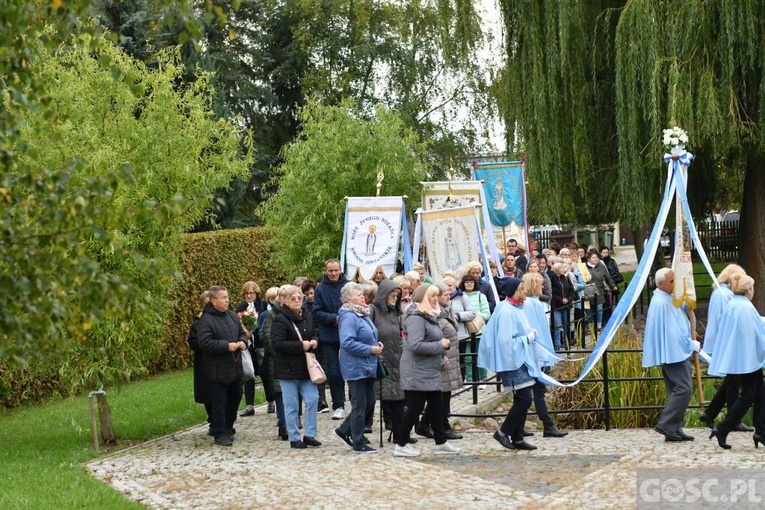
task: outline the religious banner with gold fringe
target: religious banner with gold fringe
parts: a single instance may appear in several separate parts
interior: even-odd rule
[[[696,309],[696,294],[694,281],[692,257],[691,253],[692,241],[687,221],[682,207],[681,198],[678,191],[676,198],[675,244],[672,265],[672,269],[675,275],[673,295],[674,306],[679,307],[684,303],[691,311]],[[680,164],[680,174],[687,187],[688,175],[688,167]]]

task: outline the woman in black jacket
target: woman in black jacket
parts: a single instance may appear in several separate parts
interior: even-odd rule
[[[318,392],[317,387],[310,379],[305,356],[306,352],[317,347],[312,317],[307,307],[303,307],[303,295],[301,289],[293,285],[288,285],[279,290],[283,298],[281,313],[275,316],[271,328],[271,341],[273,345],[274,355],[273,367],[274,377],[280,381],[285,412],[285,420],[291,448],[303,449],[309,446],[317,447],[322,445],[315,438],[317,431]],[[301,441],[300,437],[298,411],[300,397],[305,405],[305,435]]]
[[[558,261],[553,266],[553,277],[551,278],[554,327],[555,333],[553,337],[554,347],[556,351],[566,346],[566,343],[569,337],[570,311],[577,297],[572,281],[566,273],[567,265]]]

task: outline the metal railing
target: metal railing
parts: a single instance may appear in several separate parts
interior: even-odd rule
[[[604,353],[601,359],[602,377],[591,377],[583,379],[579,384],[599,384],[603,386],[603,403],[601,407],[572,408],[552,410],[548,409],[549,414],[596,413],[603,413],[603,421],[606,430],[611,430],[612,412],[633,411],[645,411],[662,409],[664,405],[626,406],[611,406],[609,394],[609,385],[627,382],[663,381],[663,377],[611,377],[609,371],[609,354],[642,354],[642,349],[615,349],[609,348]],[[460,354],[461,367],[465,366],[470,371],[472,380],[464,383],[464,388],[454,394],[460,395],[468,391],[472,392],[472,403],[476,406],[479,402],[479,385],[496,385],[497,392],[501,392],[501,384],[499,376],[495,375],[486,380],[479,380],[479,373],[476,361],[478,341],[474,333],[467,341],[470,345],[470,353]],[[468,418],[503,418],[506,414],[476,414],[454,413],[450,416]],[[593,298],[590,302],[590,307],[585,313],[585,325],[597,312],[597,298]],[[650,281],[646,286],[645,292],[641,293],[640,301],[641,315],[643,308],[643,298],[649,303],[652,290]],[[561,354],[574,354],[578,355],[591,354],[593,350],[583,349],[561,349]],[[572,325],[576,329],[575,320],[569,320],[562,329],[567,332],[571,331]],[[598,329],[594,328],[592,332],[593,342],[598,342]],[[551,334],[555,335],[556,331],[554,321],[550,321],[551,325]],[[636,305],[630,312],[634,319],[636,315]],[[573,382],[573,379],[560,379],[561,383]],[[464,359],[469,356],[473,357],[466,366]],[[715,378],[711,376],[703,375],[702,380]],[[580,301],[570,305],[571,310]],[[578,336],[574,335],[574,340],[579,340]],[[693,404],[690,408],[700,407]],[[553,308],[547,313],[553,313]],[[611,306],[615,306],[617,299]],[[537,414],[529,411],[531,415]]]

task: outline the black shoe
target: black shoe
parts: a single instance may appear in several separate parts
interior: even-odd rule
[[[497,430],[492,437],[497,441],[504,447],[508,449],[515,449],[511,440],[508,436],[500,434]]]
[[[267,409],[267,413],[270,414],[272,414],[276,412],[275,405],[274,403],[268,403]]]
[[[364,428],[364,433],[372,433],[373,431],[373,427],[369,426],[368,426]]]
[[[538,449],[537,448],[537,447],[525,441],[520,441],[522,442],[513,442],[512,445],[515,449],[521,450],[525,450],[529,451]]]
[[[456,440],[463,439],[463,435],[455,433],[453,430],[448,430],[445,435],[445,439],[450,440]]]
[[[214,444],[218,446],[225,446],[229,447],[233,445],[233,439],[232,437],[227,435],[222,435],[224,436],[219,436],[214,439]]]
[[[421,436],[432,439],[434,438],[434,434],[432,428],[429,426],[417,426],[415,429],[415,433]]]
[[[726,432],[721,432],[715,427],[711,432],[709,439],[716,438],[719,446],[724,449],[731,449],[731,447],[726,441],[728,433]]]
[[[408,444],[414,444],[418,443],[418,439],[416,438],[410,437],[408,441]],[[765,443],[765,442],[763,443],[764,445]]]
[[[712,429],[716,428],[715,427],[714,419],[713,419],[706,414],[706,412],[701,412],[698,418],[702,423],[706,424],[708,428]]]
[[[524,437],[527,437],[534,436],[534,432],[524,430]]]
[[[765,445],[765,438],[763,438],[760,434],[756,433],[753,435],[753,439],[755,448],[758,448],[758,443],[763,443],[761,444]]]
[[[278,431],[278,435],[281,440],[288,440],[289,436],[286,428],[284,427],[279,427]]]
[[[657,426],[654,429],[656,432],[664,436],[665,436],[665,441],[672,442],[678,442],[683,441],[682,437],[676,433],[671,433],[663,430]]]
[[[683,441],[694,441],[695,439],[694,437],[684,433],[685,432],[681,430],[683,429],[678,429],[677,434],[682,440]]]
[[[740,422],[737,426],[737,427],[733,429],[733,431],[744,432],[754,432],[755,429],[746,425],[745,424]]]
[[[366,444],[365,444],[360,447],[356,448],[355,446],[353,449],[354,453],[370,454],[374,454],[378,453],[376,449],[373,448]]]
[[[254,416],[255,412],[253,408],[247,408],[238,414],[241,417],[247,417]]]
[[[307,448],[307,444],[300,440],[296,441],[290,441],[290,447],[294,449],[305,449]]]
[[[324,413],[328,413],[330,409],[326,401],[321,401],[320,403],[319,401],[317,412],[321,414]]]
[[[335,429],[334,431],[335,435],[341,439],[349,448],[353,448],[353,443],[351,439],[347,436],[341,433],[339,429]]]
[[[304,436],[303,439],[303,443],[304,443],[309,446],[314,447],[318,447],[322,445],[322,443],[313,437],[308,436]]]
[[[554,426],[550,428],[545,428],[543,432],[543,437],[552,437],[557,438],[564,437],[569,434],[568,433],[560,430],[555,426]]]

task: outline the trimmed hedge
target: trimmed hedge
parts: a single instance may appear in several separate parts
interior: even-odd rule
[[[159,342],[159,350],[144,351],[146,359],[137,360],[134,374],[145,373],[149,374],[190,366],[193,358],[187,343],[188,331],[194,317],[199,311],[197,296],[213,285],[224,285],[228,287],[233,308],[241,301],[240,289],[243,283],[251,279],[259,284],[263,293],[268,287],[282,284],[287,281],[286,272],[274,262],[271,230],[264,227],[245,228],[183,235],[176,249],[179,258],[180,274],[170,293],[171,306]],[[0,360],[0,408],[8,408],[57,396],[65,397],[86,391],[97,389],[70,382],[88,379],[72,374],[60,373],[69,369],[76,370],[78,365],[76,349],[69,357],[50,358],[23,368],[10,368],[4,360]],[[108,366],[110,359],[118,360],[123,353],[112,352],[102,358]],[[129,380],[129,373],[122,380]],[[67,380],[71,384],[60,384]]]
[[[150,370],[156,372],[183,367],[191,365],[192,356],[187,343],[188,331],[195,316],[199,313],[198,298],[199,294],[214,285],[223,285],[228,287],[232,309],[242,300],[241,287],[246,281],[255,281],[261,288],[263,295],[268,287],[281,285],[287,282],[286,271],[277,265],[272,254],[272,230],[265,227],[223,230],[185,235],[178,249],[181,265],[182,277],[171,292],[172,308],[162,349],[162,353]]]

